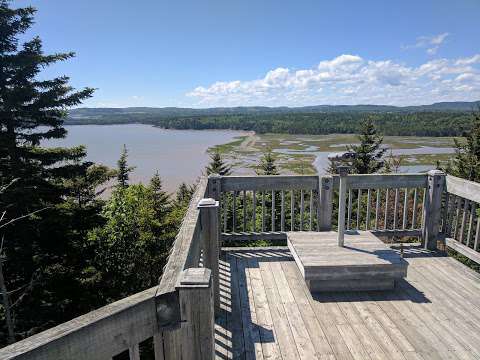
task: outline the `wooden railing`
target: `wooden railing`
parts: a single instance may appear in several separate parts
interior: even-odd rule
[[[214,291],[218,291],[218,225],[216,221],[218,205],[197,208],[199,201],[208,195],[207,179],[203,178],[199,182],[176,239],[159,285],[106,306],[4,348],[0,350],[0,359],[33,359],[37,360],[68,359],[111,359],[124,352],[133,360],[140,359],[139,344],[153,337],[155,359],[212,359],[214,348],[214,297]]]
[[[214,359],[214,314],[219,305],[219,276],[218,271],[219,249],[222,242],[258,240],[285,240],[287,231],[327,231],[338,229],[337,213],[340,207],[344,207],[346,214],[344,227],[348,230],[369,230],[381,236],[418,236],[428,249],[436,249],[439,240],[475,261],[480,262],[479,250],[480,222],[477,212],[480,201],[480,185],[432,171],[427,174],[354,175],[347,177],[345,203],[339,204],[339,176],[277,176],[229,177],[213,176],[200,180],[176,239],[159,285],[121,300],[4,348],[0,350],[0,359],[108,359],[126,351],[131,360],[140,359],[139,344],[152,337],[156,359]],[[200,200],[208,197],[218,201],[199,208]]]
[[[222,240],[226,242],[235,241],[248,241],[260,239],[277,240],[285,239],[287,231],[327,231],[338,227],[336,213],[339,207],[337,190],[339,183],[339,176],[260,176],[242,177],[228,176],[218,178],[220,192]],[[347,214],[345,226],[347,230],[370,230],[385,236],[422,236],[424,204],[428,175],[424,174],[396,174],[392,175],[348,175],[347,190]]]
[[[479,251],[480,243],[480,219],[478,215],[480,200],[480,184],[455,177],[450,175],[446,177],[446,189],[442,211],[442,231],[445,238],[446,245],[475,262],[480,263],[480,255]]]
[[[380,236],[421,236],[423,224],[423,214],[428,176],[424,174],[394,174],[392,175],[354,175],[348,176],[347,186],[346,225],[346,230],[369,230]]]

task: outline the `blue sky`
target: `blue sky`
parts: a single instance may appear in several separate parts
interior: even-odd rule
[[[76,1],[54,0],[14,1],[15,6],[34,5],[38,10],[36,23],[28,35],[38,35],[43,39],[46,52],[73,50],[78,54],[74,60],[46,69],[44,76],[67,74],[75,87],[91,86],[99,89],[84,105],[114,107],[137,106],[181,106],[196,107],[245,105],[292,106],[323,104],[350,104],[367,103],[404,105],[461,100],[480,100],[480,0],[327,1],[317,0],[276,1],[264,0],[177,0],[173,1],[151,0],[134,1],[118,0],[86,0]]]

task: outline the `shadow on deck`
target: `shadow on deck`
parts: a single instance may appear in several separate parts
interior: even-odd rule
[[[480,276],[452,259],[427,251],[415,246],[404,247],[404,256],[409,265],[407,280],[399,281],[394,291],[311,294],[287,248],[252,248],[224,249],[220,263],[220,289],[221,313],[217,314],[216,333],[216,358],[221,359],[448,359],[471,359],[480,356],[480,314],[476,311],[480,306]]]

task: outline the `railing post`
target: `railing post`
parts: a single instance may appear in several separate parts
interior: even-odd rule
[[[214,174],[215,175],[210,175],[208,179],[207,192],[207,196],[214,199],[220,203],[221,199],[221,181],[222,177],[220,175]],[[220,249],[222,245],[221,242],[221,218],[220,209],[219,209],[217,217],[218,221],[218,230],[217,228],[218,234],[219,247]],[[224,207],[227,204],[223,204]]]
[[[439,170],[432,170],[428,172],[427,186],[425,200],[423,218],[424,216],[424,223],[422,231],[422,238],[425,249],[433,250],[437,249],[437,242],[440,226],[441,214],[442,196],[445,184],[445,173]]]
[[[190,268],[183,271],[178,287],[182,322],[181,337],[179,340],[180,349],[174,357],[175,359],[190,360],[213,360],[215,355],[214,340],[214,308],[212,279],[210,269],[204,268]]]
[[[200,212],[201,229],[204,254],[203,255],[204,267],[210,269],[212,274],[213,288],[215,308],[216,310],[220,310],[219,297],[219,225],[218,221],[219,213],[219,202],[211,198],[202,199],[198,205]]]
[[[339,176],[340,176],[339,191],[339,199],[338,222],[338,246],[344,247],[345,218],[346,194],[347,187],[348,175],[349,168],[346,166],[338,166]]]
[[[333,194],[333,176],[323,176],[320,178],[319,195],[319,202],[317,218],[319,231],[330,231],[332,227],[332,216]]]

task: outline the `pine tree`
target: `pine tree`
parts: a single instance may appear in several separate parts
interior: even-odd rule
[[[206,171],[207,175],[216,174],[223,176],[227,176],[231,174],[231,166],[225,163],[222,158],[221,155],[218,150],[217,150],[210,154],[210,156],[211,160],[209,164],[206,169]]]
[[[351,145],[347,146],[347,150],[355,153],[356,157],[352,162],[352,173],[365,174],[377,173],[384,167],[384,163],[383,159],[387,149],[382,147],[383,137],[379,135],[375,125],[371,118],[367,118],[362,124],[361,132],[358,138],[361,144],[357,145]]]
[[[126,188],[128,185],[129,179],[129,175],[134,169],[134,167],[132,167],[128,166],[128,150],[125,144],[124,143],[122,150],[119,160],[117,162],[117,183],[118,187],[122,188]]]
[[[464,134],[465,139],[464,141],[455,139],[455,155],[446,170],[449,174],[473,181],[480,182],[480,111],[473,114],[473,122],[471,130]]]
[[[192,196],[193,195],[195,191],[195,187],[193,186],[188,185],[185,183],[181,183],[176,193],[176,201],[179,206],[184,207],[188,205]]]
[[[84,147],[66,148],[45,148],[40,146],[44,140],[64,138],[66,134],[63,124],[68,108],[79,104],[94,93],[90,87],[76,92],[69,84],[69,77],[62,76],[47,80],[39,77],[41,70],[50,65],[73,57],[74,53],[59,53],[48,55],[43,54],[41,40],[37,37],[20,44],[20,40],[32,25],[35,9],[31,7],[12,9],[8,0],[0,0],[0,187],[10,183],[9,190],[0,198],[0,208],[6,211],[4,220],[14,219],[41,209],[47,209],[10,226],[3,228],[0,237],[4,239],[5,260],[3,268],[7,288],[14,289],[30,284],[28,294],[21,298],[13,298],[11,302],[16,304],[15,325],[17,332],[27,333],[32,328],[38,331],[44,326],[60,321],[71,315],[69,305],[78,292],[71,290],[77,285],[72,276],[72,269],[76,266],[80,251],[75,242],[77,232],[72,229],[74,219],[65,200],[73,194],[69,182],[79,176],[84,176],[91,164],[83,161],[86,154]],[[33,279],[41,278],[41,286]]]
[[[278,175],[278,173],[277,168],[275,163],[275,159],[271,150],[269,148],[263,155],[260,161],[260,163],[258,167],[257,174],[262,175]]]
[[[171,202],[168,194],[163,190],[163,186],[162,181],[159,175],[158,170],[151,179],[150,182],[149,187],[152,192],[153,201],[152,202],[156,215],[158,219],[163,219],[165,215],[169,212],[171,206]]]

